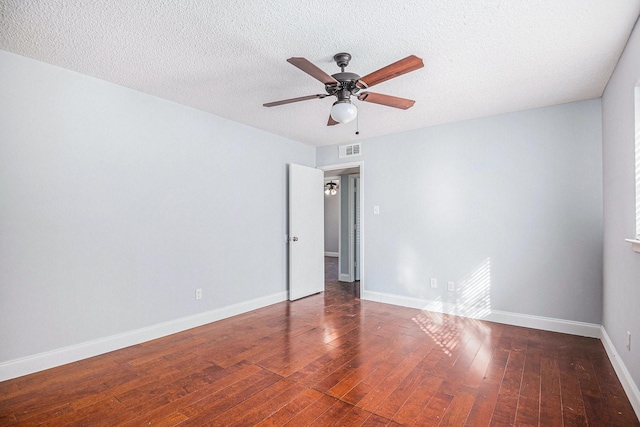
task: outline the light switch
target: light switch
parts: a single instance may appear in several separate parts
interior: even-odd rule
[[[374,205],[374,207],[373,211],[374,215],[378,215],[380,213],[380,209],[379,205]]]

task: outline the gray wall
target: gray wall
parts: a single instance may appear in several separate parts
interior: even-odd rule
[[[138,92],[9,53],[0,51],[0,278],[0,362],[77,344],[286,291],[286,164],[292,162],[314,167],[314,148]],[[194,288],[203,288],[203,300],[195,301]]]
[[[341,189],[337,188],[338,193],[335,195],[324,195],[324,236],[325,252],[332,252],[337,253],[339,250],[339,222]],[[332,180],[325,180],[325,183],[332,181],[339,184],[339,179]]]
[[[603,301],[603,326],[631,375],[637,387],[640,383],[640,253],[633,252],[630,244],[625,239],[633,238],[636,232],[635,227],[634,112],[634,87],[640,80],[640,30],[636,27],[602,97],[604,198],[604,278]],[[631,331],[633,337],[631,351],[626,350],[626,332]]]
[[[434,127],[362,141],[362,158],[339,159],[337,146],[318,147],[317,165],[337,164],[343,161],[363,160],[364,222],[364,287],[369,291],[454,304],[488,304],[490,309],[600,324],[602,309],[602,179],[601,100],[585,101]],[[483,301],[474,301],[472,286],[486,286]],[[445,288],[448,280],[467,287],[450,294]],[[431,289],[428,283],[431,277],[439,279],[439,289]],[[373,205],[380,205],[380,215],[373,215]]]

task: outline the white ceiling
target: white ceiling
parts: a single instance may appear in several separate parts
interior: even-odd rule
[[[640,0],[486,0],[322,1],[276,0],[186,0],[182,1],[116,0],[0,0],[0,48],[200,109],[253,127],[317,146],[344,142],[477,117],[600,97],[640,12]],[[325,92],[321,83],[285,61],[292,56],[305,57],[330,74],[340,71],[332,59],[335,52],[350,52],[354,56],[347,70],[363,76],[412,53],[424,59],[425,67],[376,86],[373,91],[417,100],[414,107],[405,111],[369,103],[358,103],[360,136],[355,135],[356,123],[326,127],[332,101],[329,97],[269,108],[261,107],[267,102]]]

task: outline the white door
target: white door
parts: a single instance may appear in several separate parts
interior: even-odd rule
[[[305,166],[290,164],[289,171],[289,299],[294,300],[324,291],[324,212],[323,171]]]

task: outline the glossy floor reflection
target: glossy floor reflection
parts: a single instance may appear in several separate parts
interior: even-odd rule
[[[559,426],[563,425],[638,426],[638,422],[599,340],[521,328],[359,300],[354,295],[356,286],[338,282],[336,259],[327,259],[326,292],[291,303],[284,302],[181,333],[61,367],[0,383],[0,425],[101,425],[110,426],[177,425],[184,426],[317,425],[362,426],[405,425],[476,426],[498,425]]]

